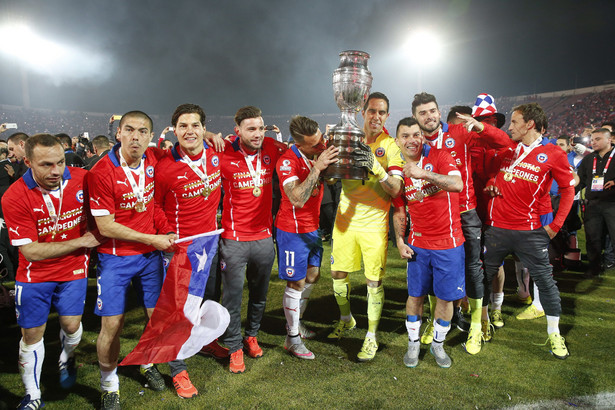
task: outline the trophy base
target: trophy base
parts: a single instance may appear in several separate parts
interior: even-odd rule
[[[331,179],[331,178],[338,179],[363,180],[367,180],[368,178],[367,169],[352,166],[344,165],[330,164],[322,174],[324,178]]]

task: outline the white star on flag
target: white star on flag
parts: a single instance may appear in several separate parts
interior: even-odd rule
[[[205,248],[201,254],[197,253],[195,253],[196,256],[199,261],[198,267],[197,268],[197,272],[199,272],[203,270],[207,261],[208,258],[206,249]]]

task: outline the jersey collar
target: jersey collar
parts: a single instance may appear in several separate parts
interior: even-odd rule
[[[110,150],[109,149],[108,155],[112,163],[115,167],[117,167],[121,166],[119,159],[119,150],[122,144],[118,143]],[[144,159],[146,158],[146,154],[144,153],[142,157]]]
[[[180,161],[182,158],[181,154],[179,152],[179,142],[177,142],[171,149],[171,153],[173,157],[176,162]],[[207,142],[203,141],[204,150],[206,150],[210,147],[205,143]]]
[[[39,186],[36,182],[33,177],[32,170],[30,169],[29,168],[23,176],[24,182],[25,182],[28,189],[33,189],[38,187]],[[65,169],[62,178],[63,180],[67,180],[71,179],[71,175],[68,167],[65,167]]]

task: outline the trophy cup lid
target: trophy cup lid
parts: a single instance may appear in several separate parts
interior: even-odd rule
[[[340,61],[339,68],[356,66],[358,63],[366,68],[367,68],[367,61],[370,57],[370,54],[366,52],[357,50],[348,50],[340,52],[339,56],[341,57]]]

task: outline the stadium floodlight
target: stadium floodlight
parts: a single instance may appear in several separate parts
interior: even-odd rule
[[[68,52],[67,48],[35,33],[27,26],[22,24],[16,24],[0,27],[0,51],[6,54],[10,57],[16,58],[30,67],[37,69],[41,68],[46,65],[51,64],[66,57]]]
[[[87,50],[78,46],[55,41],[42,34],[37,33],[25,24],[1,24],[0,29],[0,52],[15,61],[20,62],[22,67],[30,71],[34,71],[47,77],[56,85],[69,81],[89,80],[98,82],[106,80],[110,75],[113,67],[109,58],[89,48]]]
[[[415,65],[417,73],[417,85],[419,90],[423,90],[423,78],[424,70],[437,64],[441,59],[443,47],[440,37],[433,31],[422,28],[418,28],[410,32],[405,43],[403,52],[409,57],[411,62]]]
[[[440,37],[435,32],[425,29],[418,29],[411,32],[406,43],[405,48],[413,60],[421,63],[421,65],[432,65],[437,63],[440,59],[442,55],[442,50],[443,46]]]

